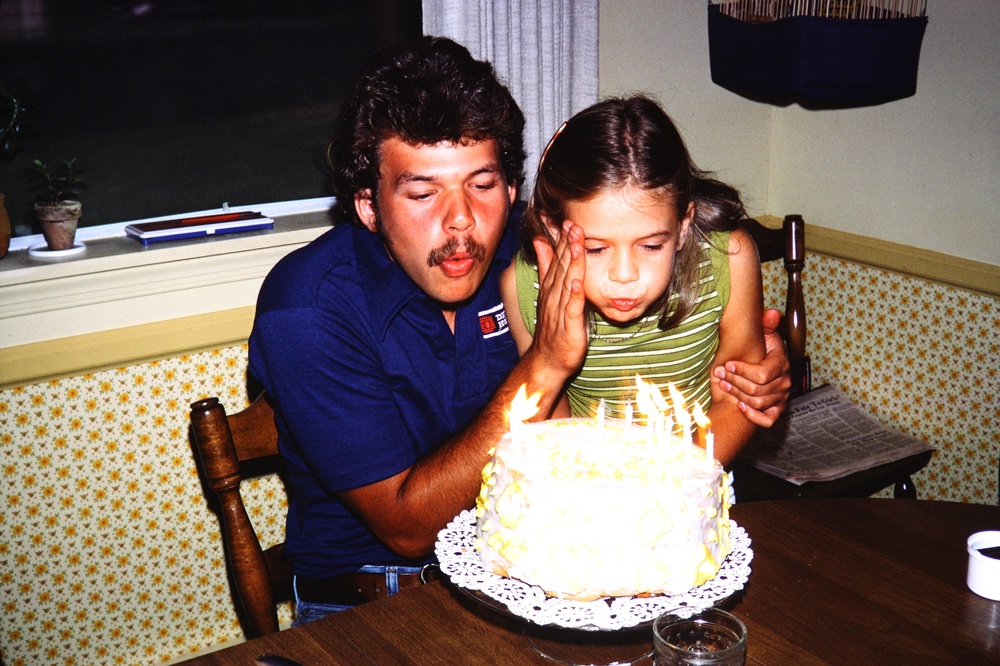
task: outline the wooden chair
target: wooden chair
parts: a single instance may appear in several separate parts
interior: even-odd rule
[[[218,499],[218,512],[232,589],[242,614],[240,620],[249,638],[279,631],[276,602],[292,598],[290,565],[282,558],[284,543],[263,550],[249,518],[239,490],[243,475],[260,476],[281,470],[273,408],[264,394],[243,411],[227,416],[225,408],[215,396],[191,404],[192,438],[206,482]]]
[[[782,229],[769,228],[752,219],[743,220],[740,226],[755,240],[761,263],[782,260],[787,275],[786,302],[780,332],[785,341],[791,369],[792,383],[791,397],[796,397],[811,390],[811,362],[806,350],[806,309],[801,275],[805,262],[805,225],[801,215],[789,215],[784,218]]]
[[[926,466],[932,456],[929,451],[910,456],[901,460],[881,465],[837,479],[796,485],[755,468],[749,462],[738,457],[732,465],[736,495],[739,501],[807,497],[866,497],[892,485],[895,498],[916,499],[916,490],[910,476]],[[781,229],[769,228],[752,219],[745,220],[739,225],[755,240],[761,263],[782,260],[787,274],[786,304],[780,331],[785,340],[791,367],[793,398],[812,390],[811,362],[806,350],[806,312],[802,276],[805,260],[805,224],[801,215],[787,215]]]

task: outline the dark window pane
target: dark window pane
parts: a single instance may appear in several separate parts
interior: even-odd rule
[[[0,4],[0,85],[25,105],[40,131],[23,133],[23,147],[13,159],[0,161],[0,184],[12,221],[24,230],[33,223],[32,196],[23,174],[34,158],[53,163],[76,156],[83,166],[89,187],[82,192],[85,225],[103,224],[219,207],[309,198],[330,194],[323,154],[344,96],[363,62],[380,45],[414,39],[421,33],[420,0],[345,1],[325,0],[152,0],[148,2],[41,1]]]

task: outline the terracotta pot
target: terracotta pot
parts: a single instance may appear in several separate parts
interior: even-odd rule
[[[82,214],[82,207],[79,201],[62,201],[53,204],[43,203],[35,203],[36,218],[40,223],[43,235],[50,250],[65,250],[73,248],[78,221]]]

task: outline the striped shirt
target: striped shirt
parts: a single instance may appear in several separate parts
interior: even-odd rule
[[[728,256],[728,231],[709,234],[710,243],[702,243],[702,260],[700,265],[699,294],[695,308],[681,323],[667,331],[658,329],[659,314],[648,315],[634,325],[623,328],[607,322],[594,311],[589,346],[583,368],[566,389],[573,416],[592,416],[603,398],[607,417],[624,418],[626,404],[634,399],[636,374],[658,386],[665,397],[669,395],[667,386],[670,382],[682,393],[689,407],[696,401],[706,413],[711,404],[710,372],[719,341],[719,323],[730,296],[730,280]],[[515,269],[519,307],[524,322],[532,336],[535,332],[538,285],[537,268],[528,264],[519,253]]]

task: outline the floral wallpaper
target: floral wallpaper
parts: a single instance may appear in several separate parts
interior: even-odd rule
[[[231,411],[247,405],[245,345],[2,391],[0,393],[0,655],[5,666],[145,664],[170,663],[243,637],[228,588],[217,519],[206,503],[188,437],[188,404],[205,396],[220,395]],[[804,275],[808,304],[809,350],[813,360],[814,384],[832,382],[877,417],[928,441],[938,449],[933,461],[915,480],[920,498],[996,504],[998,452],[1000,445],[1000,338],[1000,310],[997,299],[810,254]],[[277,478],[244,482],[252,519],[267,544],[282,540],[285,498]],[[780,266],[765,266],[766,302],[781,307],[785,278]],[[290,622],[289,607],[278,609],[281,622]]]
[[[929,443],[937,449],[930,464],[913,477],[920,499],[998,504],[998,451],[1000,447],[1000,305],[999,299],[811,253],[802,275],[807,304],[807,352],[812,359],[813,386],[832,383],[879,420]],[[765,304],[783,310],[786,278],[779,261],[764,265]],[[875,496],[892,497],[891,487]]]
[[[246,347],[236,347],[0,392],[0,486],[3,490],[0,508],[0,644],[6,666],[136,664],[164,663],[242,636],[229,591],[217,519],[206,503],[188,436],[189,403],[216,394],[233,411],[246,406]],[[246,481],[242,489],[258,531],[271,543],[283,540],[285,499],[277,478]],[[285,607],[278,619],[290,622],[290,608]]]

